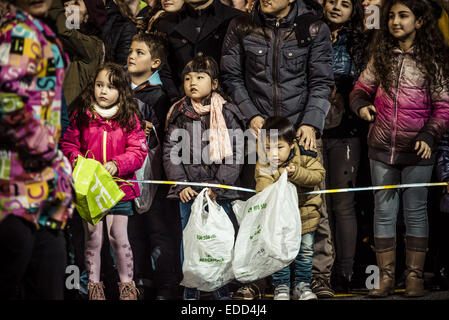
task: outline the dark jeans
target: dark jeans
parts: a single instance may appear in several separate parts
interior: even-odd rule
[[[328,212],[331,228],[333,232],[334,245],[336,252],[335,270],[337,274],[348,277],[352,275],[357,239],[357,219],[355,207],[355,193],[351,192],[347,193],[326,194]],[[360,151],[361,147],[359,138],[347,138],[343,139],[323,139],[324,151],[324,162],[327,175],[327,189],[350,188],[355,187],[358,169],[360,161]]]
[[[374,231],[374,236],[378,238],[391,238],[396,236],[396,225],[400,202],[400,195],[402,195],[404,217],[406,228],[406,235],[416,237],[428,237],[427,197],[428,191],[426,187],[421,187],[417,188],[379,190],[374,192],[375,198]],[[433,169],[433,165],[427,166],[393,166],[374,160],[370,160],[373,186],[386,185],[421,183],[426,183],[430,182]]]
[[[291,264],[276,272],[272,276],[274,288],[282,284],[287,285],[289,288],[291,284],[290,277],[290,268],[292,265],[294,272],[294,276],[293,287],[302,282],[311,284],[312,268],[313,259],[314,251],[314,232],[310,232],[302,235],[301,238],[301,244],[300,249],[296,258]]]
[[[62,231],[58,230],[52,230],[42,227],[37,230],[34,225],[22,219],[11,214],[0,223],[0,300],[13,299],[28,299],[61,300],[64,298],[64,291],[66,260],[67,256],[65,239]]]

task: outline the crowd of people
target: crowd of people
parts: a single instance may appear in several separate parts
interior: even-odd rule
[[[195,288],[182,287],[183,233],[191,214],[193,202],[203,186],[158,185],[149,211],[137,214],[134,200],[142,195],[135,175],[147,159],[160,170],[160,180],[227,185],[255,189],[257,193],[276,182],[285,171],[297,190],[302,225],[300,250],[291,265],[253,283],[230,283],[210,293],[213,299],[255,300],[272,290],[275,300],[304,300],[332,298],[336,292],[348,292],[357,285],[356,257],[364,242],[374,249],[367,260],[375,262],[380,270],[379,285],[367,292],[370,298],[390,296],[402,280],[407,298],[425,296],[424,275],[427,251],[444,256],[445,233],[437,228],[449,210],[448,190],[432,192],[426,187],[305,195],[309,191],[317,190],[449,181],[449,0],[255,0],[0,0],[0,297],[4,299],[69,299],[82,297],[92,300],[182,299],[200,300],[202,292]],[[84,221],[73,207],[76,199],[72,172],[80,156],[97,159],[116,180],[125,195],[96,225]],[[252,194],[211,186],[206,194],[227,212],[237,235],[239,226],[231,202],[248,199]],[[76,297],[65,287],[66,265],[79,266],[81,287]],[[249,139],[261,144],[262,151],[236,145],[230,132],[250,131]],[[181,141],[181,131],[191,138]]]

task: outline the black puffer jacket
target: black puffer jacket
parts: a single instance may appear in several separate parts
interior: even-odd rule
[[[132,21],[127,18],[122,16],[116,4],[112,0],[107,2],[106,6],[107,12],[107,19],[103,29],[103,36],[106,54],[105,61],[108,62],[113,62],[123,66],[126,66],[128,53],[132,42],[132,38],[138,31],[136,26]]]
[[[301,125],[311,125],[321,132],[324,126],[324,121],[330,105],[328,100],[333,86],[332,51],[329,27],[320,20],[312,22],[307,30],[310,35],[302,43],[298,43],[296,25],[300,26],[306,20],[298,17],[307,13],[321,16],[318,8],[314,8],[302,0],[297,0],[292,6],[289,14],[278,21],[263,14],[258,2],[251,15],[244,15],[233,20],[230,25],[223,46],[221,65],[224,88],[249,121],[256,116],[261,116],[265,118],[276,115],[287,117],[297,128]]]
[[[226,164],[227,161],[223,160],[223,164],[208,163],[211,161],[203,161],[204,157],[208,157],[208,153],[202,150],[209,150],[209,141],[203,141],[202,137],[204,131],[210,129],[210,114],[203,116],[198,115],[193,108],[188,97],[185,101],[176,105],[168,121],[168,130],[165,136],[163,151],[163,162],[165,171],[168,179],[174,181],[183,181],[230,185],[235,186],[239,186],[239,176],[242,168],[242,164],[237,164],[237,143],[232,143],[233,137],[230,136],[233,149],[233,158],[230,164]],[[226,102],[222,110],[228,130],[244,129],[243,116],[235,105]],[[187,155],[188,163],[184,163],[185,155],[178,151],[178,155],[182,158],[183,162],[176,165],[170,155],[173,149],[183,145],[181,151],[184,150],[184,143],[191,143],[187,151],[191,152]],[[219,200],[239,198],[239,193],[236,191],[217,188],[212,188],[213,192],[217,194]],[[188,186],[181,185],[171,187],[167,198],[179,199],[179,192]],[[172,140],[172,134],[177,129],[184,130],[189,138],[188,142],[186,140],[178,141],[176,131]],[[200,139],[195,139],[198,133],[194,133],[194,122],[200,121],[201,125]],[[197,148],[194,155],[194,146],[198,143],[201,147],[201,154],[199,154]],[[190,187],[199,193],[203,187]]]
[[[225,36],[229,23],[232,19],[242,12],[223,4],[219,0],[215,0],[211,5],[202,10],[194,10],[189,4],[184,4],[183,8],[178,12],[170,14],[166,14],[158,20],[153,27],[156,30],[167,34],[169,43],[168,50],[168,60],[160,72],[161,78],[171,100],[176,100],[182,97],[179,92],[179,88],[182,84],[182,72],[186,64],[195,57],[199,55],[210,56],[220,63],[223,40]],[[201,30],[199,34],[197,30]]]

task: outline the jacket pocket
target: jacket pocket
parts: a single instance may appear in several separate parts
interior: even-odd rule
[[[267,60],[268,48],[264,47],[247,47],[246,50],[246,62],[247,66],[251,68],[252,70],[256,72],[265,71],[265,69],[267,65]]]
[[[299,73],[304,72],[304,68],[307,56],[307,51],[306,49],[296,48],[287,48],[282,51],[283,59],[283,64],[282,66],[287,70],[292,73],[298,74]]]

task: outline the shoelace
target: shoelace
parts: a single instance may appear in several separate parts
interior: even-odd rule
[[[276,287],[275,294],[280,294],[285,293],[283,294],[288,294],[290,293],[290,289],[286,286],[282,286],[277,288]]]

